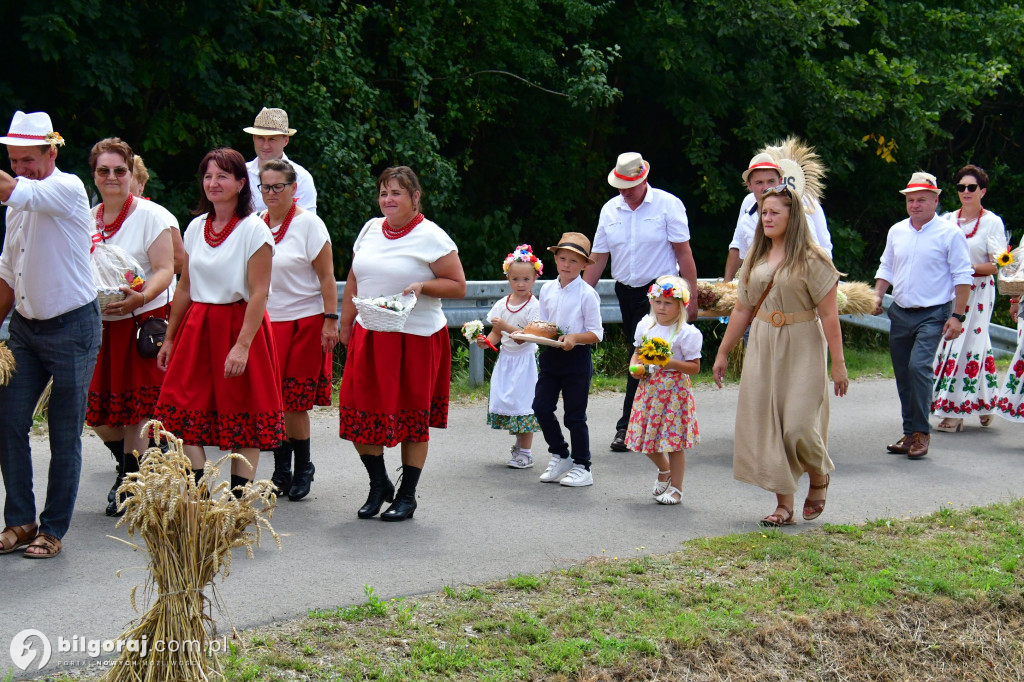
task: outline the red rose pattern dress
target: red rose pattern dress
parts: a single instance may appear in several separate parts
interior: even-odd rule
[[[938,347],[933,364],[934,374],[932,410],[936,416],[959,418],[968,415],[986,415],[994,412],[998,398],[999,384],[989,331],[989,327],[996,294],[995,281],[992,274],[973,278],[962,335],[950,341],[943,339]],[[972,263],[994,262],[997,255],[1006,249],[1006,237],[1003,222],[997,215],[986,210],[975,228],[975,221],[959,225],[966,235],[974,234],[967,239]],[[957,221],[956,212],[950,212],[950,221]]]

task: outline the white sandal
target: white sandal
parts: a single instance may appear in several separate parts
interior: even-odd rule
[[[668,488],[670,484],[670,480],[663,481],[656,479],[652,494],[656,497],[663,494]],[[663,471],[659,470],[657,475],[670,475],[672,471]]]
[[[671,505],[676,505],[681,503],[681,490],[670,485],[664,493],[656,497],[656,501],[660,504]]]

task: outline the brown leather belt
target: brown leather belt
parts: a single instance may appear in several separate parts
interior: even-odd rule
[[[766,312],[763,308],[757,312],[756,318],[766,322],[776,327],[781,327],[788,324],[792,324],[814,320],[817,316],[816,310],[808,310],[791,313],[784,313],[781,311]]]

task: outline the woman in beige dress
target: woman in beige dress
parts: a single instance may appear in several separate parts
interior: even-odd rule
[[[734,444],[734,478],[776,493],[777,509],[760,521],[762,525],[775,527],[794,523],[794,498],[800,476],[806,471],[811,481],[802,512],[806,521],[821,515],[833,465],[826,448],[829,407],[826,343],[831,356],[835,396],[845,396],[848,385],[837,306],[837,286],[840,275],[824,250],[813,244],[798,192],[782,185],[766,190],[752,248],[739,273],[738,299],[712,369],[717,386],[721,387],[730,352],[750,323],[750,334],[741,377]]]

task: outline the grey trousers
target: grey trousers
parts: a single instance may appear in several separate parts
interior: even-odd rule
[[[951,313],[951,302],[924,308],[902,308],[893,302],[887,311],[891,322],[889,348],[902,409],[903,431],[906,435],[916,432],[928,434],[931,428],[929,420],[933,390],[933,363],[935,354],[941,339],[943,326]]]

